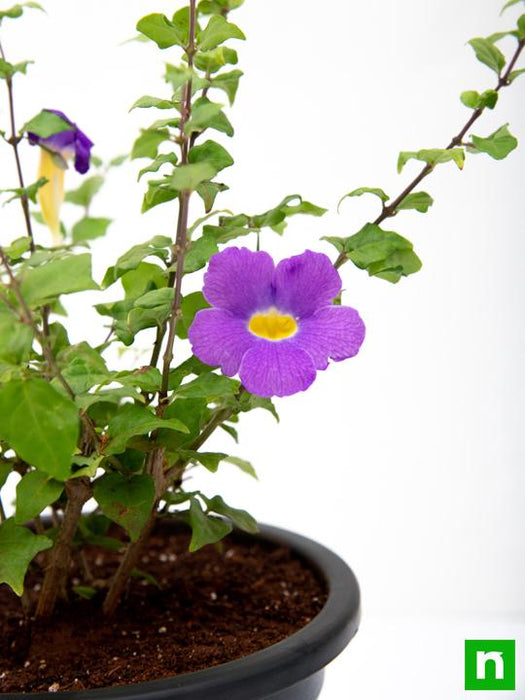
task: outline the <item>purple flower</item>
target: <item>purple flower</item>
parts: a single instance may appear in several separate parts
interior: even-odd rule
[[[47,150],[58,154],[66,161],[74,157],[74,167],[79,173],[84,174],[88,171],[90,164],[90,152],[93,145],[92,141],[63,113],[57,110],[45,109],[44,112],[50,112],[58,116],[65,122],[71,126],[71,129],[64,130],[44,138],[40,137],[36,134],[29,132],[28,136],[31,144],[43,146]]]
[[[197,313],[188,333],[194,354],[205,363],[220,367],[225,375],[232,376],[238,373],[247,390],[262,397],[285,396],[307,389],[315,379],[316,371],[327,369],[329,359],[339,361],[356,355],[364,339],[365,327],[357,311],[349,307],[333,305],[333,300],[341,290],[341,278],[326,255],[309,251],[281,261],[277,266],[266,252],[253,252],[248,249],[232,247],[212,256],[204,280],[203,294],[213,308],[201,310]]]

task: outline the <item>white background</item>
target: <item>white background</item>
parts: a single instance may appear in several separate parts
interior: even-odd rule
[[[257,484],[228,467],[199,481],[207,490],[251,511],[257,518],[295,530],[322,541],[341,554],[357,572],[363,591],[363,623],[358,636],[329,672],[323,700],[454,699],[470,696],[462,690],[462,651],[464,638],[517,638],[518,690],[504,697],[525,698],[525,592],[523,429],[524,252],[523,199],[525,152],[523,147],[501,163],[482,155],[469,157],[462,173],[452,164],[443,165],[423,185],[437,201],[428,215],[404,212],[385,226],[413,240],[424,265],[421,272],[392,286],[348,265],[343,268],[345,303],[358,308],[367,325],[367,338],[359,357],[326,370],[307,393],[278,401],[281,425],[265,412],[244,417],[240,444],[231,451],[252,461],[261,476]],[[378,214],[374,198],[346,200],[338,216],[334,210],[340,195],[359,186],[379,186],[395,197],[418,170],[413,162],[400,177],[395,168],[398,151],[445,146],[469,116],[457,97],[462,90],[493,87],[493,73],[477,62],[466,40],[514,25],[517,9],[499,18],[499,0],[399,0],[395,3],[297,0],[250,0],[231,18],[245,30],[249,41],[239,47],[244,76],[231,117],[237,136],[228,146],[237,163],[223,175],[231,189],[219,203],[237,212],[257,213],[295,192],[331,210],[322,220],[295,219],[282,240],[270,231],[262,243],[278,260],[309,247],[334,255],[321,235],[350,235]],[[176,51],[158,52],[152,45],[120,43],[133,36],[136,19],[151,11],[173,12],[172,2],[48,0],[48,16],[35,13],[1,28],[8,60],[37,59],[28,76],[17,79],[16,96],[19,125],[43,107],[62,109],[94,139],[97,153],[106,159],[130,149],[138,128],[157,118],[152,112],[126,112],[140,94],[169,95],[161,79],[163,59],[177,62]],[[91,213],[115,218],[108,241],[94,246],[99,279],[115,255],[155,234],[173,234],[177,207],[166,205],[141,217],[139,210],[144,184],[136,185],[136,173],[143,163],[135,162],[114,173]],[[503,93],[494,114],[485,114],[473,132],[483,137],[505,122],[525,144],[525,76]],[[100,340],[104,332],[86,309],[94,295],[85,294],[72,303],[72,338]],[[19,236],[21,217],[12,205],[2,210],[1,242]],[[13,164],[6,146],[0,156],[0,186],[15,185]],[[36,170],[37,150],[24,147],[22,156],[28,181]],[[7,123],[5,100],[0,105],[2,129]],[[230,449],[228,441],[216,438],[213,447]],[[41,228],[37,239],[47,242],[46,230]],[[514,44],[500,44],[509,54]]]

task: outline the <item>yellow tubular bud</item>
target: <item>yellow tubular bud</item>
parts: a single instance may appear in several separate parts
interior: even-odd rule
[[[60,229],[60,210],[64,197],[64,170],[57,166],[51,154],[44,149],[40,149],[41,154],[38,178],[45,177],[48,181],[45,185],[38,190],[38,199],[44,221],[51,231],[54,246],[62,245],[62,237]]]

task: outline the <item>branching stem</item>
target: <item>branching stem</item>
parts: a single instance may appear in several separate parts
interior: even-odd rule
[[[376,225],[380,225],[385,219],[395,216],[397,212],[397,208],[406,197],[418,186],[420,182],[432,172],[434,168],[431,164],[426,164],[420,172],[392,202],[384,205],[380,215],[372,222]],[[446,146],[445,150],[449,150],[461,145],[465,136],[468,131],[484,112],[486,107],[475,109],[458,134],[451,139],[450,143]],[[499,76],[498,82],[494,89],[498,93],[503,87],[507,87],[510,84],[509,77],[525,45],[525,40],[521,39],[504,73]],[[346,253],[342,251],[334,264],[337,270],[348,260]]]

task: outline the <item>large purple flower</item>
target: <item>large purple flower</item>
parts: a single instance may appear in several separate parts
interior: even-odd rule
[[[316,371],[327,369],[329,358],[339,361],[356,355],[364,339],[365,327],[357,311],[349,307],[333,305],[333,300],[341,290],[341,278],[326,255],[309,251],[281,261],[277,266],[266,252],[253,252],[248,249],[232,247],[212,256],[204,280],[203,294],[213,308],[198,311],[188,333],[194,354],[205,363],[220,367],[225,375],[232,376],[238,373],[247,390],[262,397],[285,396],[307,389],[315,379]]]
[[[74,157],[74,167],[80,174],[84,174],[88,171],[90,164],[90,154],[93,143],[86,135],[85,133],[62,112],[58,110],[46,109],[43,112],[50,112],[58,116],[66,123],[70,125],[71,129],[64,130],[44,138],[41,137],[36,134],[29,132],[28,137],[31,144],[35,145],[39,145],[51,152],[59,154],[66,162]]]

